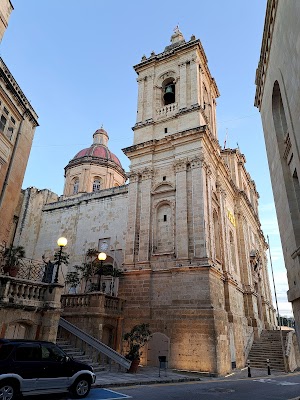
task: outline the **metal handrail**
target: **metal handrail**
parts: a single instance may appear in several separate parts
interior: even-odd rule
[[[63,318],[60,318],[59,322],[59,326],[71,333],[78,338],[86,343],[118,364],[126,369],[130,369],[131,362],[122,355],[108,346],[83,331]]]

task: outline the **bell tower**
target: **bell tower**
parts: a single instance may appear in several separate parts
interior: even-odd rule
[[[191,128],[207,125],[212,135],[216,138],[216,103],[215,99],[219,96],[219,92],[207,66],[207,59],[200,41],[193,36],[187,43],[177,27],[171,38],[171,44],[166,47],[163,52],[157,55],[153,51],[148,59],[143,55],[141,62],[134,67],[138,77],[138,100],[137,119],[134,128],[134,144],[156,139],[161,139],[169,135]]]
[[[216,351],[224,342],[213,343],[208,334],[210,328],[214,333],[217,324],[210,295],[212,278],[210,270],[214,265],[212,258],[214,251],[212,241],[212,212],[209,203],[212,190],[210,160],[217,165],[220,157],[220,147],[217,140],[216,123],[216,102],[219,92],[207,66],[207,59],[200,41],[193,36],[187,42],[177,27],[171,38],[171,43],[159,55],[152,52],[149,58],[143,56],[141,62],[133,67],[137,74],[138,89],[137,118],[134,128],[134,144],[123,150],[131,162],[129,178],[128,210],[124,265],[124,276],[120,295],[126,298],[125,329],[133,322],[149,322],[151,330],[170,338],[169,365],[175,368],[206,370],[222,372],[229,370],[230,352],[223,351],[223,363],[217,365]],[[156,365],[156,356],[148,354],[148,364]],[[222,281],[214,286],[218,293],[218,284],[223,291]],[[210,355],[203,359],[204,352]],[[222,338],[227,341],[225,333]]]

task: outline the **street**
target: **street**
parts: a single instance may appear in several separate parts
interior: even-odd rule
[[[154,400],[158,399],[169,400],[197,400],[201,399],[244,400],[253,400],[268,399],[277,400],[300,399],[300,375],[292,375],[279,378],[261,378],[230,381],[224,380],[218,380],[177,384],[166,384],[147,386],[138,386],[127,388],[117,388],[118,392],[125,394],[137,400]]]
[[[94,400],[108,400],[130,398],[137,400],[158,400],[156,399],[168,400],[230,400],[300,400],[300,374],[295,373],[288,376],[266,378],[244,379],[235,380],[219,379],[215,379],[207,381],[148,385],[138,385],[127,387],[96,388],[92,389],[87,399]],[[57,395],[39,396],[39,400],[69,400],[70,396],[66,395]],[[26,399],[35,400],[38,398],[31,396]]]

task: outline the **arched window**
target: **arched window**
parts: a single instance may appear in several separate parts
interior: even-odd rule
[[[93,192],[97,192],[101,190],[101,186],[102,182],[101,178],[97,177],[95,177],[93,183]]]
[[[171,104],[175,102],[175,83],[173,78],[169,78],[163,83],[162,87],[163,91],[163,104],[166,105],[167,105]]]
[[[73,194],[77,194],[79,189],[79,179],[77,178],[76,177],[73,181]]]

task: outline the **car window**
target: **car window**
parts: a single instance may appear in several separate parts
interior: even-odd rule
[[[65,357],[65,353],[62,350],[55,346],[47,345],[43,345],[41,346],[42,354],[42,360],[45,361],[63,361]]]
[[[36,345],[37,346],[29,345],[21,345],[17,347],[16,352],[16,361],[40,361],[41,357],[40,354],[40,347]]]
[[[7,345],[0,344],[0,360],[4,360],[9,356],[12,351],[14,347],[14,346],[10,344],[5,344]]]

